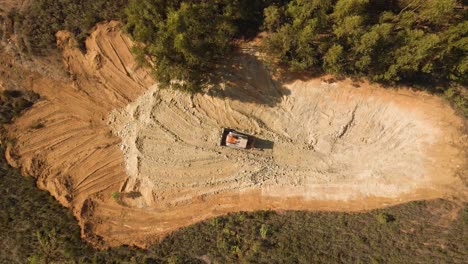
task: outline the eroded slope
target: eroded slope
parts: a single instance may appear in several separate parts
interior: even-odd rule
[[[85,227],[90,208],[87,206],[91,200],[110,195],[113,190],[118,189],[126,177],[122,154],[118,146],[119,139],[113,136],[105,121],[109,112],[117,106],[122,107],[142,93],[152,82],[145,71],[138,70],[129,49],[132,44],[117,28],[117,22],[99,26],[87,42],[88,52],[85,56],[79,51],[68,33],[61,32],[57,35],[60,46],[63,50],[63,60],[69,74],[70,81],[60,81],[25,70],[23,84],[25,88],[30,89],[41,95],[41,100],[10,127],[8,135],[16,141],[11,153],[7,153],[11,164],[20,166],[24,174],[37,177],[39,187],[48,190],[65,206],[72,207],[82,226]]]

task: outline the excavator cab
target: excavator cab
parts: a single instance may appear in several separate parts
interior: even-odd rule
[[[224,128],[223,131],[221,141],[221,146],[226,146],[231,148],[244,149],[248,149],[253,147],[254,145],[255,137],[242,133],[238,132],[233,129]]]

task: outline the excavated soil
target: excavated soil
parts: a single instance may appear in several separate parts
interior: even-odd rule
[[[225,192],[260,189],[264,196],[281,197],[302,197],[306,199],[337,200],[349,200],[367,196],[376,196],[394,198],[419,188],[430,187],[432,175],[454,174],[450,167],[444,168],[430,160],[431,148],[441,138],[443,127],[435,124],[430,112],[426,113],[411,109],[423,105],[407,95],[374,89],[366,85],[360,88],[349,87],[345,82],[330,84],[315,80],[305,82],[299,81],[281,87],[269,78],[268,72],[254,56],[242,55],[235,59],[239,70],[230,73],[225,85],[216,92],[216,96],[208,95],[191,96],[160,89],[155,86],[133,103],[112,113],[108,121],[115,134],[122,138],[122,147],[130,180],[127,190],[131,191],[136,181],[144,192],[145,204],[163,204],[167,206],[189,203],[194,196],[204,197]],[[224,126],[253,134],[259,139],[254,150],[244,151],[220,147],[220,132]],[[273,106],[266,96],[274,94],[278,100]],[[442,151],[458,153],[446,145]],[[225,90],[236,91],[226,97]],[[228,86],[246,87],[245,90]]]
[[[58,36],[70,80],[61,82],[31,71],[23,87],[36,91],[44,98],[9,127],[9,136],[17,141],[7,154],[11,164],[22,168],[23,173],[37,177],[39,187],[48,190],[64,205],[72,208],[82,227],[84,237],[97,246],[114,246],[124,244],[147,246],[172,231],[205,219],[231,212],[267,209],[288,210],[338,210],[355,211],[381,207],[413,200],[452,196],[465,199],[466,190],[459,176],[466,173],[466,136],[462,130],[464,122],[443,100],[425,93],[401,89],[383,88],[363,82],[358,85],[350,81],[328,82],[318,79],[287,81],[275,80],[251,50],[247,49],[232,56],[221,69],[222,80],[206,94],[190,95],[158,88],[146,71],[137,67],[130,52],[131,41],[118,30],[118,23],[100,24],[87,42],[88,54],[82,55],[68,35],[62,31]],[[221,130],[224,126],[255,135],[257,142],[253,150],[236,150],[219,146]],[[121,199],[113,200],[111,193],[121,191]]]

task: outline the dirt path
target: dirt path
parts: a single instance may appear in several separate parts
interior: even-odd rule
[[[58,82],[31,72],[29,88],[41,94],[43,100],[26,113],[9,128],[10,137],[17,139],[13,155],[25,174],[37,176],[39,186],[49,191],[66,206],[72,207],[83,229],[83,235],[97,246],[113,246],[124,244],[146,246],[175,229],[230,212],[265,209],[342,210],[352,211],[375,208],[417,199],[457,196],[463,198],[466,191],[456,173],[460,173],[466,164],[466,135],[462,132],[463,122],[441,99],[426,94],[404,90],[383,89],[363,82],[358,89],[349,81],[328,84],[319,79],[281,83],[275,81],[256,57],[246,53],[237,54],[225,65],[223,82],[208,94],[191,96],[168,90],[159,90],[145,71],[137,68],[129,49],[133,43],[119,32],[116,22],[99,26],[87,42],[88,52],[85,56],[74,48],[67,34],[59,34],[64,60],[70,75],[70,82]],[[254,134],[259,139],[260,149],[248,151],[226,149],[218,146],[221,127],[230,127]],[[115,190],[123,193],[119,202],[110,197]]]

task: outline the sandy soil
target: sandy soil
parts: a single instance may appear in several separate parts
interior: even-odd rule
[[[440,98],[404,89],[386,89],[363,82],[358,87],[348,80],[332,83],[318,79],[287,81],[273,80],[265,66],[248,50],[235,55],[224,65],[222,82],[207,94],[193,96],[158,88],[145,70],[138,69],[129,50],[132,44],[128,38],[121,34],[116,23],[99,25],[87,42],[88,52],[85,56],[77,50],[67,34],[62,32],[58,36],[70,80],[54,79],[26,69],[23,87],[38,92],[43,99],[9,127],[9,135],[17,141],[8,154],[11,164],[21,167],[23,173],[37,177],[39,186],[49,191],[64,205],[72,208],[82,227],[84,237],[97,246],[114,246],[124,244],[146,246],[175,229],[230,212],[265,209],[330,210],[356,211],[391,205],[412,200],[454,196],[465,200],[466,190],[458,175],[466,175],[466,136],[463,132],[463,121]],[[259,138],[256,149],[247,151],[227,149],[219,146],[221,127],[229,127],[253,134]],[[116,191],[123,193],[119,202],[112,199],[111,194]]]
[[[388,92],[363,84],[361,88],[355,88],[345,82],[329,84],[316,80],[295,82],[281,87],[268,77],[268,73],[253,56],[241,55],[238,61],[240,70],[228,71],[227,85],[218,91],[216,96],[206,95],[191,96],[160,89],[155,86],[133,103],[111,114],[109,122],[115,134],[122,138],[122,149],[125,155],[128,174],[132,180],[143,186],[145,204],[158,204],[175,205],[190,201],[194,195],[203,197],[228,191],[258,189],[266,196],[293,197],[297,196],[309,199],[346,200],[367,196],[396,197],[410,192],[417,188],[432,186],[433,175],[454,175],[452,165],[441,169],[440,158],[436,164],[430,158],[431,152],[430,147],[437,144],[444,132],[450,132],[451,126],[442,126],[432,112],[412,110],[433,105],[435,101],[421,103],[408,92]],[[258,150],[240,151],[219,147],[221,127],[230,127],[253,134],[263,142],[257,142]],[[436,149],[446,157],[456,155],[457,150],[451,146],[444,144]],[[263,96],[275,94],[278,102],[273,104]],[[230,82],[236,82],[246,90],[228,87]],[[225,96],[231,88],[236,94]],[[133,189],[133,183],[126,186],[129,191]],[[443,164],[451,163],[447,159]]]

